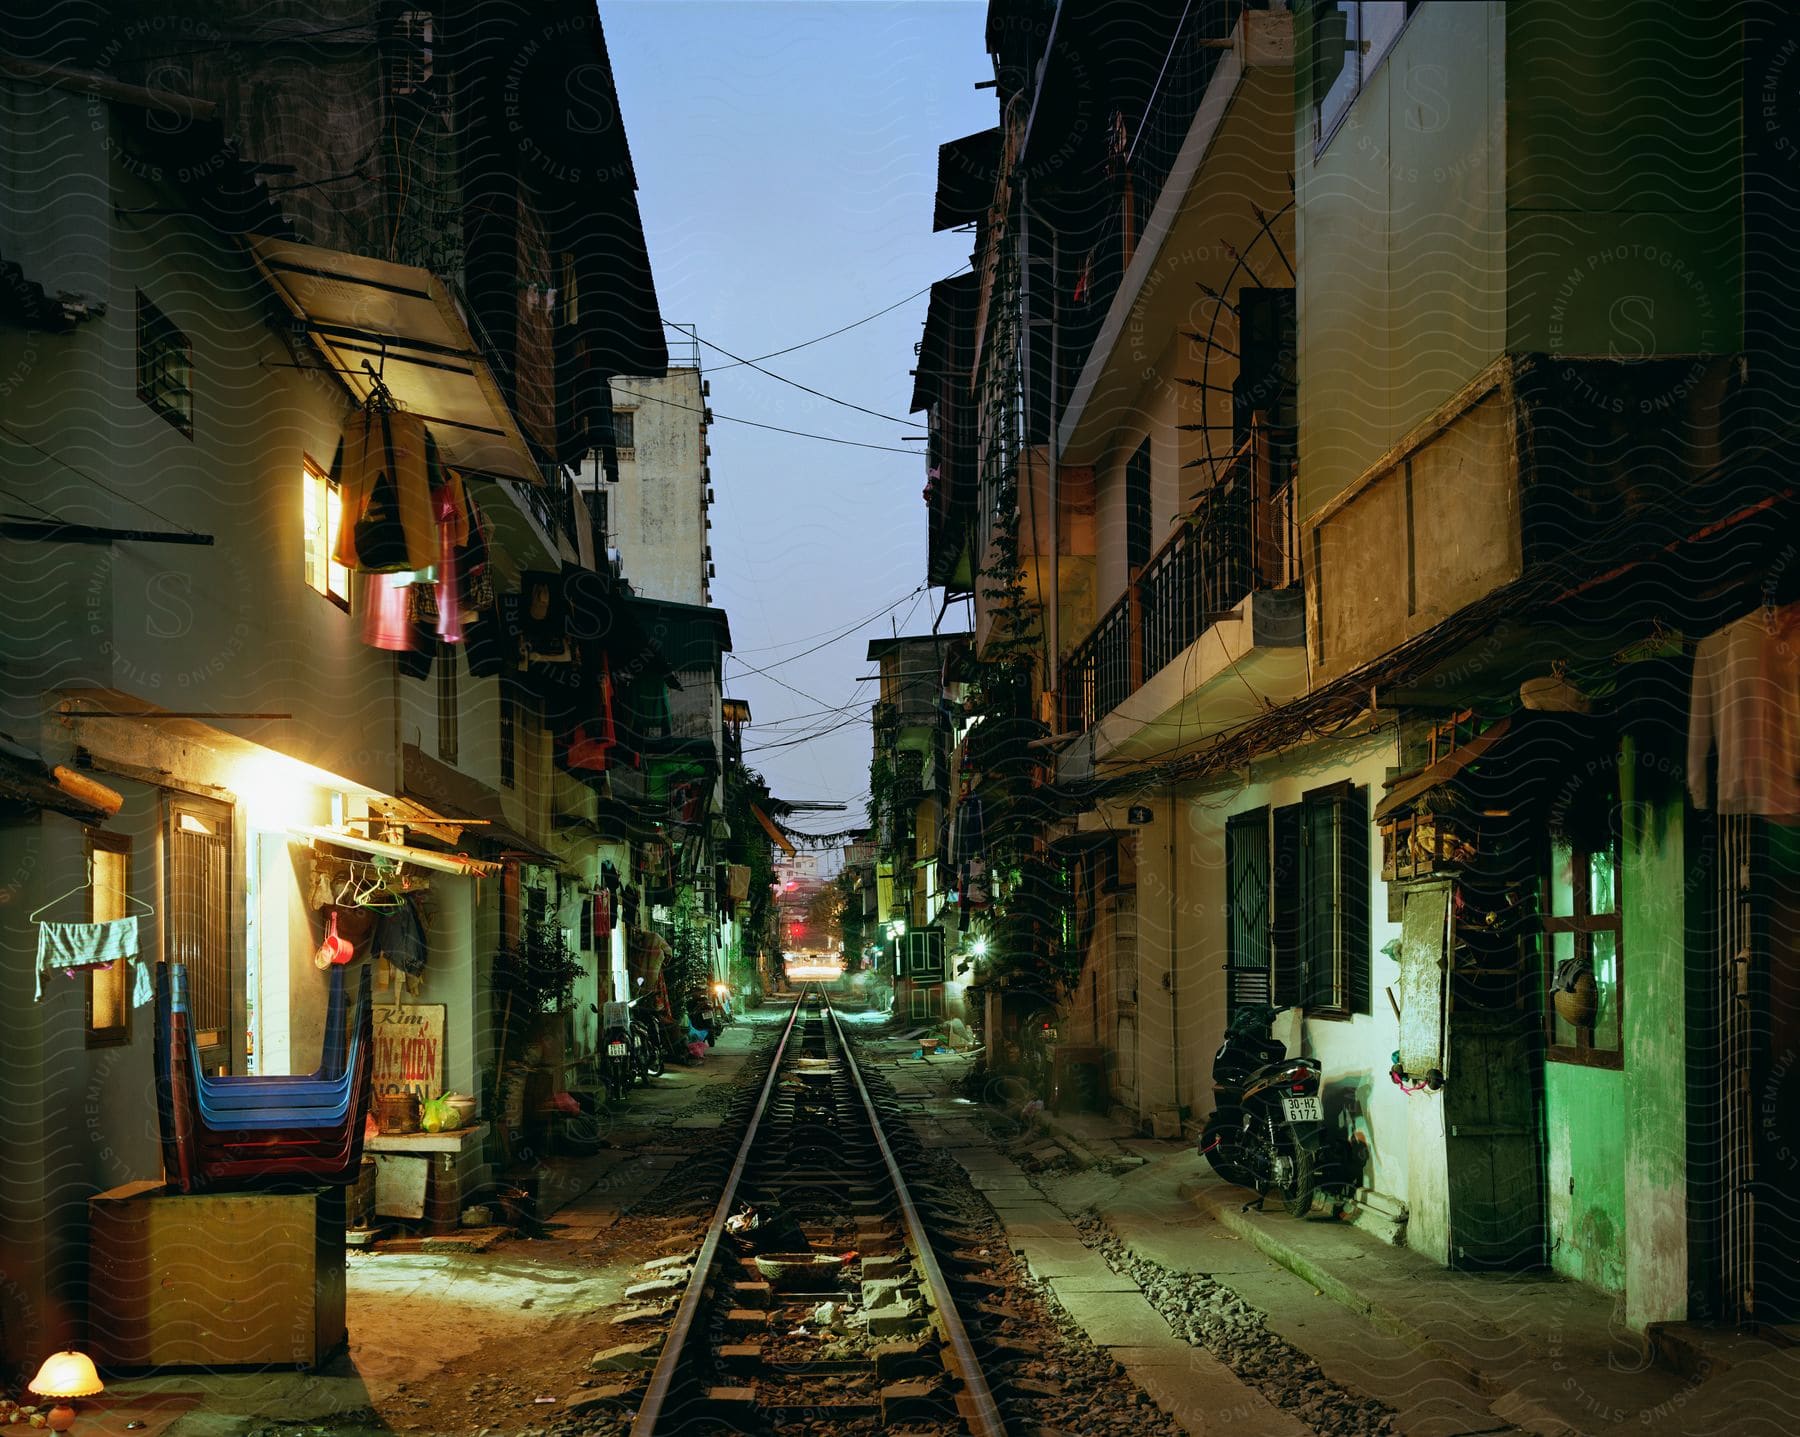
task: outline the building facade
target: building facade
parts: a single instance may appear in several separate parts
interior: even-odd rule
[[[1797,1284],[1782,1251],[1800,1193],[1776,1163],[1785,1128],[1750,1123],[1743,1093],[1780,1089],[1793,955],[1771,921],[1792,878],[1779,780],[1708,794],[1709,757],[1724,650],[1781,642],[1794,594],[1780,534],[1793,518],[1781,414],[1793,361],[1771,327],[1793,304],[1776,252],[1778,141],[1738,121],[1758,103],[1758,56],[1792,25],[1776,7],[1686,11],[1649,27],[1602,7],[1424,4],[1205,5],[1109,24],[1091,6],[995,4],[988,14],[1002,124],[943,147],[936,224],[973,224],[974,282],[933,294],[915,399],[932,427],[930,576],[975,600],[980,660],[1024,673],[1029,829],[993,875],[998,906],[1031,888],[1060,905],[1054,972],[1027,980],[1056,1007],[1058,1041],[1101,1049],[1111,1103],[1148,1127],[1193,1130],[1211,1108],[1209,1061],[1233,1012],[1270,1003],[1279,1038],[1323,1063],[1340,1211],[1452,1266],[1549,1269],[1617,1295],[1629,1325],[1789,1311]],[[1733,702],[1791,716],[1792,697],[1765,675]],[[1623,57],[1589,85],[1568,78],[1571,55]],[[990,968],[1017,968],[1028,956],[998,921]]]

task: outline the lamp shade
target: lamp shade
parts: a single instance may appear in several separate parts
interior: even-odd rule
[[[54,1353],[47,1357],[36,1375],[28,1385],[31,1392],[44,1397],[72,1398],[92,1396],[103,1392],[103,1385],[90,1358],[84,1354],[67,1350]]]

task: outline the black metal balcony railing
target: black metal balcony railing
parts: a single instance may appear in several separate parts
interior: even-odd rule
[[[1233,457],[1217,484],[1202,494],[1194,510],[1127,586],[1127,590],[1062,663],[1061,729],[1084,732],[1113,710],[1255,591],[1283,588],[1298,581],[1298,537],[1291,495],[1292,431],[1258,424]]]

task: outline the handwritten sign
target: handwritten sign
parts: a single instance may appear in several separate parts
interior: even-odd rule
[[[443,1093],[445,1005],[374,1005],[373,1091],[376,1096],[414,1091],[423,1102]]]

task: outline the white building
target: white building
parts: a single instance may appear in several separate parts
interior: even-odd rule
[[[590,462],[585,481],[609,548],[618,552],[622,573],[637,594],[653,599],[699,606],[710,605],[714,567],[710,542],[710,483],[707,398],[710,387],[695,364],[670,368],[665,377],[615,377],[611,383],[619,475],[617,483],[605,482],[597,460]]]

